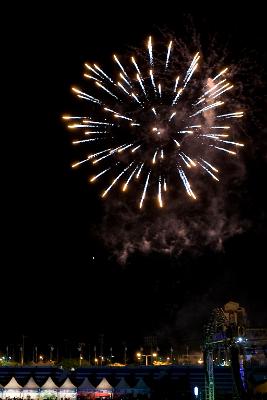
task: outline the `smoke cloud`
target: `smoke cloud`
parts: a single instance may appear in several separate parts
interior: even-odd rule
[[[169,206],[161,210],[154,204],[148,204],[144,211],[140,211],[136,205],[121,198],[105,203],[104,215],[100,230],[100,236],[107,248],[111,250],[120,263],[125,263],[130,255],[136,252],[146,253],[153,252],[160,252],[166,254],[180,255],[186,249],[198,253],[208,246],[215,250],[221,250],[226,239],[234,235],[242,233],[251,223],[240,215],[239,207],[242,194],[242,187],[241,183],[245,176],[245,168],[241,161],[235,160],[226,171],[223,183],[214,184],[203,178],[198,179],[196,183],[197,192],[201,193],[199,201],[194,201],[187,197],[182,190],[179,197],[173,198],[171,187],[168,197]]]

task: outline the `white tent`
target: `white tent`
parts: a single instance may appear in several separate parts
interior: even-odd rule
[[[108,390],[112,391],[113,389],[113,388],[104,376],[101,381],[96,387],[97,390]]]
[[[35,381],[33,377],[30,377],[28,381],[23,387],[23,389],[30,389],[35,390],[40,388],[40,387]]]
[[[59,397],[62,398],[66,399],[67,398],[72,399],[76,399],[77,395],[77,391],[76,386],[72,383],[68,377],[67,377],[64,383],[60,386],[59,391]]]
[[[96,387],[95,395],[96,399],[98,397],[107,396],[111,396],[113,392],[113,388],[104,376],[101,381]]]
[[[48,377],[48,378],[45,383],[41,386],[41,392],[40,394],[42,398],[57,398],[58,392],[58,387],[54,382],[51,377]]]
[[[41,387],[42,390],[57,390],[58,388],[58,387],[54,382],[51,377],[48,377],[48,379],[46,381]]]
[[[137,396],[139,394],[150,394],[150,389],[148,385],[144,382],[143,378],[139,378],[138,382],[136,384],[133,388],[132,391],[134,394],[134,396]]]
[[[21,397],[21,393],[22,387],[16,380],[13,376],[10,381],[4,386],[3,394],[3,398],[9,397],[13,398],[15,397],[19,398]]]
[[[78,387],[78,393],[83,393],[94,392],[95,390],[95,388],[91,383],[87,377],[86,377],[83,381]]]
[[[31,376],[28,381],[23,387],[22,392],[22,396],[24,399],[28,398],[35,399],[39,398],[40,387],[39,386]]]
[[[124,377],[122,377],[118,383],[115,388],[115,393],[124,394],[132,393],[132,391],[130,387],[126,381]]]

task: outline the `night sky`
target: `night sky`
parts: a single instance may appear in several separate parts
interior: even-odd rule
[[[201,328],[211,309],[230,300],[239,302],[246,307],[253,326],[267,326],[266,305],[266,153],[266,77],[263,72],[266,67],[266,24],[263,10],[253,2],[254,9],[232,10],[232,3],[194,9],[181,9],[179,3],[164,2],[164,6],[151,5],[151,11],[135,4],[120,7],[113,5],[105,10],[103,5],[88,7],[92,2],[86,1],[56,8],[49,2],[38,3],[38,8],[15,6],[6,15],[8,27],[4,36],[6,44],[9,73],[1,77],[8,88],[1,94],[6,106],[2,118],[2,130],[5,184],[1,186],[4,203],[2,207],[1,296],[1,343],[14,343],[22,333],[39,342],[61,341],[66,338],[94,343],[99,333],[103,333],[107,344],[119,346],[124,342],[133,347],[141,345],[145,335],[157,335],[160,346],[169,346],[198,348],[201,340]],[[129,46],[143,46],[145,39],[151,34],[160,38],[160,27],[191,41],[190,34],[185,34],[185,25],[189,23],[189,14],[194,28],[203,38],[204,45],[209,46],[209,38],[216,35],[219,44],[228,47],[232,63],[238,63],[242,57],[250,67],[245,78],[246,88],[251,86],[245,97],[255,96],[255,101],[248,100],[249,114],[246,136],[249,144],[244,151],[245,176],[241,183],[230,182],[232,196],[228,197],[227,209],[238,209],[238,225],[242,226],[242,232],[225,239],[221,251],[212,246],[201,247],[201,243],[179,254],[165,254],[159,251],[132,253],[124,264],[118,263],[114,253],[116,249],[106,246],[109,230],[111,207],[108,211],[99,196],[99,188],[88,185],[89,171],[85,168],[73,171],[69,165],[78,159],[71,145],[70,135],[61,120],[62,115],[79,109],[79,103],[69,91],[73,83],[82,83],[83,63],[92,60],[107,66],[114,51],[123,51]],[[124,229],[135,229],[135,223],[120,230],[122,242]],[[121,224],[115,214],[111,221]]]

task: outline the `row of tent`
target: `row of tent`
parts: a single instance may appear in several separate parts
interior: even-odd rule
[[[14,398],[33,399],[54,397],[64,399],[76,399],[78,395],[86,397],[89,394],[94,394],[95,397],[100,397],[104,396],[111,397],[114,393],[123,394],[134,394],[132,395],[144,394],[149,395],[151,390],[141,377],[134,387],[130,387],[125,378],[121,378],[117,385],[113,387],[104,376],[97,386],[93,386],[87,377],[83,381],[78,387],[74,385],[68,377],[60,386],[56,385],[52,378],[50,376],[42,386],[40,386],[36,383],[33,377],[30,377],[28,381],[25,385],[21,386],[13,376],[5,386],[0,385],[0,398]]]

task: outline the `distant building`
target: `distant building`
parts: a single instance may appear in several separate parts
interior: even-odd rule
[[[247,318],[247,314],[245,310],[246,309],[242,307],[236,302],[231,301],[227,303],[224,306],[223,310],[225,318],[229,326],[234,326],[238,330],[233,334],[236,336],[243,336],[245,333],[245,327],[246,327],[248,323]]]

